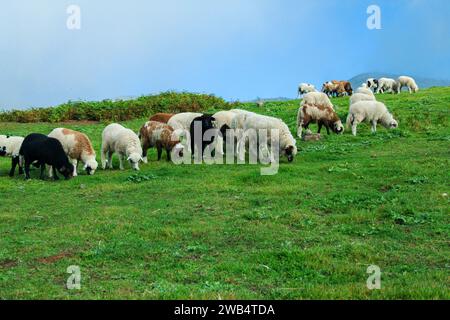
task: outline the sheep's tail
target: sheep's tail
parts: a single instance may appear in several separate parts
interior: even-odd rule
[[[354,120],[353,118],[353,114],[351,113],[349,113],[347,117],[346,124],[346,128],[347,130],[351,127],[350,126]]]

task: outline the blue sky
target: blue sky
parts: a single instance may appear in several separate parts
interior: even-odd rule
[[[125,1],[89,0],[15,0],[0,4],[0,109],[55,105],[70,100],[90,100],[134,96],[171,90],[212,93],[230,100],[247,100],[259,97],[295,97],[298,82],[310,82],[318,85],[329,79],[348,79],[362,72],[377,71],[443,79],[450,79],[450,0],[325,0],[321,1],[285,0],[129,0]],[[381,6],[382,30],[367,30],[367,7],[372,4]],[[81,9],[81,29],[75,31],[66,29],[67,7],[76,3]]]

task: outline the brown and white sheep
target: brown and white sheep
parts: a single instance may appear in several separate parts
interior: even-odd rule
[[[83,162],[84,168],[88,175],[93,175],[98,166],[98,162],[96,160],[96,154],[88,137],[84,134],[80,132],[69,129],[63,128],[56,128],[47,136],[53,138],[54,138],[60,141],[66,154],[73,165],[74,169],[73,176],[77,176],[77,166],[79,161]],[[52,169],[50,166],[49,172],[49,176],[52,177]]]
[[[150,120],[148,121],[154,121],[164,123],[168,123],[168,121],[176,114],[164,113],[157,113],[148,119]]]
[[[319,134],[323,126],[325,126],[329,135],[330,133],[330,128],[337,134],[343,133],[344,129],[343,125],[340,119],[335,111],[330,106],[321,104],[310,104],[302,102],[299,107],[297,118],[297,134],[301,139],[303,128],[309,131],[308,127],[310,123],[318,123],[318,132]]]
[[[139,133],[139,137],[141,142],[143,153],[143,158],[146,163],[147,159],[147,153],[149,148],[157,147],[158,156],[158,162],[161,158],[163,149],[165,149],[167,154],[167,160],[170,161],[171,159],[171,152],[176,152],[179,156],[183,156],[184,146],[181,144],[178,136],[172,127],[166,124],[155,121],[147,121],[141,128]]]

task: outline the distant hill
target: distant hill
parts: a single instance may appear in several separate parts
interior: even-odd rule
[[[396,79],[402,75],[398,74],[383,73],[377,72],[373,72],[371,73],[366,73],[358,75],[354,77],[349,80],[354,88],[358,87],[369,78],[377,78],[386,77]],[[419,88],[440,87],[450,86],[450,80],[443,80],[412,76],[416,81],[419,87]]]

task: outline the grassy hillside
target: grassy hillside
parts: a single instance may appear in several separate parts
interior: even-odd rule
[[[379,96],[379,100],[385,101],[399,122],[401,128],[390,132],[381,127],[376,135],[372,135],[368,125],[361,125],[357,138],[346,132],[343,136],[329,135],[319,142],[298,142],[300,153],[292,164],[282,161],[278,175],[260,177],[258,165],[177,165],[157,161],[155,151],[137,176],[133,171],[100,171],[93,177],[83,175],[69,181],[39,181],[37,169],[31,175],[35,178],[27,183],[22,177],[8,178],[9,159],[0,159],[0,298],[60,298],[64,299],[107,298],[165,299],[169,298],[216,299],[270,299],[351,298],[355,299],[450,298],[448,285],[449,249],[449,199],[450,125],[449,121],[450,88],[434,88],[412,95],[407,94]],[[25,135],[31,132],[47,133],[59,125],[88,133],[98,151],[103,123],[72,123],[66,124],[37,123],[33,124],[1,123],[0,133]],[[244,108],[283,118],[294,131],[298,100],[285,102],[269,102],[260,110],[253,104],[245,104]],[[371,291],[366,288],[367,266],[377,264],[382,270],[382,289]],[[67,268],[70,264],[81,267],[81,290],[66,290]],[[333,99],[341,117],[346,118],[348,98]],[[136,131],[145,119],[123,122]]]

